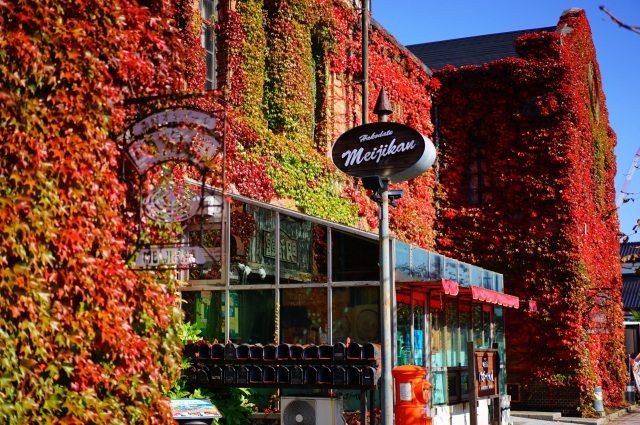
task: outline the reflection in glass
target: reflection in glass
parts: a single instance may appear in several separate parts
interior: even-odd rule
[[[468,373],[466,373],[462,372],[460,376],[461,382],[461,393],[463,400],[468,399],[469,395],[469,377]]]
[[[505,324],[504,311],[503,307],[495,306],[494,309],[494,318],[495,324],[496,342],[498,343],[499,355],[500,353],[501,372],[500,377],[501,393],[505,393],[503,392],[506,391],[506,383],[504,370],[506,361],[505,356]]]
[[[440,301],[432,299],[431,302],[431,323],[430,327],[431,333],[431,364],[433,368],[441,368],[445,367],[444,346],[444,328],[445,324],[444,319],[444,307]]]
[[[482,287],[482,269],[476,266],[470,265],[471,271],[471,282],[472,286]]]
[[[397,308],[397,319],[398,321],[396,339],[396,362],[397,366],[402,366],[410,364],[418,366],[424,366],[424,306],[414,304],[413,309],[413,348],[411,345],[411,306],[403,303],[398,303]]]
[[[203,279],[217,280],[221,278],[221,236],[220,223],[215,224],[191,225],[187,227],[186,233],[189,246],[197,246],[203,248],[206,261],[204,265],[200,267],[191,267],[189,273],[189,280],[205,280]]]
[[[469,287],[471,286],[470,265],[459,261],[458,266],[458,283],[460,286]]]
[[[424,309],[423,305],[414,305],[414,349],[413,353],[414,357],[413,364],[419,366],[424,366],[424,353],[425,349],[424,344]]]
[[[412,359],[411,355],[412,350],[411,343],[411,310],[410,305],[399,302],[397,304],[397,322],[396,345],[396,365],[400,366],[412,364]]]
[[[417,279],[426,281],[429,280],[429,252],[426,250],[418,248],[412,248],[412,275]]]
[[[484,335],[483,342],[483,347],[490,348],[493,342],[492,326],[491,317],[491,311],[487,309],[491,307],[485,306],[483,309],[483,331]]]
[[[492,272],[487,270],[483,270],[483,288],[494,290],[493,281],[493,274]]]
[[[196,328],[200,331],[200,336],[210,342],[215,340],[224,341],[225,323],[224,319],[225,315],[225,295],[223,291],[185,291],[181,293],[181,297],[184,301],[182,305],[185,323],[194,324]]]
[[[399,241],[395,241],[395,269],[396,281],[410,281],[411,279],[410,272],[411,274],[411,247],[407,244]]]
[[[482,305],[475,304],[472,306],[473,324],[473,328],[474,348],[484,348],[483,325]]]
[[[467,302],[461,302],[459,306],[460,339],[460,366],[468,366],[467,343],[472,340],[471,317],[471,305]]]
[[[495,273],[494,274],[494,286],[495,290],[499,292],[503,292],[504,291],[503,284],[503,277],[501,274]]]
[[[361,344],[369,342],[376,343],[380,343],[379,322],[379,287],[339,287],[333,289],[332,296],[332,329],[333,339],[332,343],[341,342],[346,343],[347,339]]]
[[[447,367],[455,367],[459,366],[459,357],[458,357],[460,350],[459,341],[458,310],[458,303],[457,299],[447,300],[445,312],[446,316],[447,336],[446,340],[447,342]]]
[[[355,281],[379,281],[380,276],[379,259],[379,246],[377,241],[359,237],[335,230],[332,230],[332,279],[334,282]]]
[[[459,373],[449,373],[447,377],[448,393],[449,398],[452,399],[456,399],[456,400],[460,397],[458,381],[459,377]]]
[[[239,344],[243,343],[252,344],[260,343],[265,345],[274,342],[275,326],[275,294],[273,290],[247,290],[243,291],[230,291],[230,312],[229,319],[230,337],[233,343]]]
[[[446,372],[433,372],[432,377],[433,382],[432,395],[433,405],[439,405],[446,404],[446,395],[447,391],[446,378]]]
[[[430,256],[429,275],[430,280],[439,280],[443,278],[443,271],[444,267],[443,256],[439,254],[430,253],[429,258]]]
[[[445,260],[445,273],[444,278],[456,282],[458,282],[458,262],[457,260],[446,257]]]
[[[231,284],[275,284],[275,223],[274,212],[257,206],[240,202],[231,204],[231,212],[230,263],[229,278]]]
[[[281,290],[280,323],[280,341],[284,343],[295,344],[315,344],[328,343],[327,312],[327,292],[326,288],[293,288]]]
[[[327,232],[326,227],[304,220],[281,214],[280,219],[280,279],[281,283],[327,282]]]

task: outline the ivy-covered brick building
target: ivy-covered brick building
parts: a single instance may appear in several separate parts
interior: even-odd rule
[[[618,221],[615,206],[613,181],[616,171],[614,152],[616,137],[609,124],[598,64],[587,17],[581,9],[565,10],[555,27],[409,46],[426,64],[438,67],[433,76],[442,84],[435,97],[439,172],[438,181],[443,192],[437,209],[438,248],[441,252],[504,273],[506,288],[521,299],[523,308],[506,312],[508,386],[514,408],[552,410],[574,415],[589,414],[594,386],[602,386],[605,407],[620,403],[628,377],[624,354],[620,267],[618,255]]]
[[[431,403],[465,403],[464,358],[449,354],[440,366],[437,352],[472,341],[475,327],[506,330],[506,382],[514,407],[559,410],[570,415],[589,415],[596,385],[603,388],[606,407],[620,404],[627,378],[624,360],[619,263],[617,257],[617,223],[613,195],[615,133],[610,129],[589,23],[582,9],[565,11],[555,27],[404,47],[374,21],[369,32],[369,70],[365,80],[362,69],[361,25],[358,8],[343,1],[202,1],[204,40],[208,53],[208,86],[222,91],[221,103],[230,113],[224,171],[208,183],[236,194],[370,232],[376,232],[377,208],[359,183],[337,173],[327,157],[334,140],[346,130],[361,123],[362,82],[368,81],[369,122],[377,120],[372,112],[377,94],[384,86],[395,111],[390,120],[410,125],[434,140],[439,153],[435,168],[417,179],[393,186],[406,194],[390,217],[393,236],[400,241],[503,274],[499,289],[520,297],[520,309],[492,309],[484,322],[467,301],[448,299],[444,290],[423,290],[425,322],[432,330],[424,344],[424,353],[441,393]],[[408,318],[401,304],[412,305],[399,284],[397,316]],[[238,284],[243,276],[235,274],[236,263],[230,262],[226,285]],[[400,340],[394,342],[397,351],[410,345],[415,360],[415,340]],[[201,278],[191,289],[210,290]],[[329,340],[341,334],[338,328],[326,330]],[[218,328],[218,337],[229,337],[229,329]],[[232,206],[238,217],[249,212]],[[235,248],[247,245],[236,236]]]

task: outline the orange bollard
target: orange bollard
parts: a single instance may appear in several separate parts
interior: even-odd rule
[[[394,381],[394,409],[395,425],[430,425],[432,421],[427,415],[427,405],[430,395],[430,390],[433,385],[426,380],[427,369],[419,366],[405,365],[393,369],[392,374]]]

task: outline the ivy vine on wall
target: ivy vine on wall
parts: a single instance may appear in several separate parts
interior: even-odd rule
[[[526,34],[515,41],[520,57],[459,69],[448,66],[434,74],[442,83],[437,95],[441,125],[440,181],[447,190],[441,202],[438,224],[438,244],[442,252],[505,274],[505,289],[525,300],[536,300],[537,311],[521,310],[509,311],[507,320],[508,372],[510,379],[520,383],[545,382],[552,386],[571,386],[579,389],[582,414],[589,414],[595,385],[603,386],[606,407],[621,403],[627,380],[620,293],[621,283],[613,183],[615,168],[614,150],[615,136],[609,127],[607,113],[602,96],[589,24],[583,10],[564,14],[557,26],[571,31]],[[591,320],[595,308],[604,313],[610,326],[605,332]],[[602,290],[612,295],[607,306],[594,306],[594,294]]]

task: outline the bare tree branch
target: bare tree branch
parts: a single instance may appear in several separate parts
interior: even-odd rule
[[[620,27],[624,28],[636,33],[640,34],[640,27],[628,25],[623,22],[620,20],[609,11],[606,7],[602,5],[598,8],[607,14],[613,22],[617,23]]]

